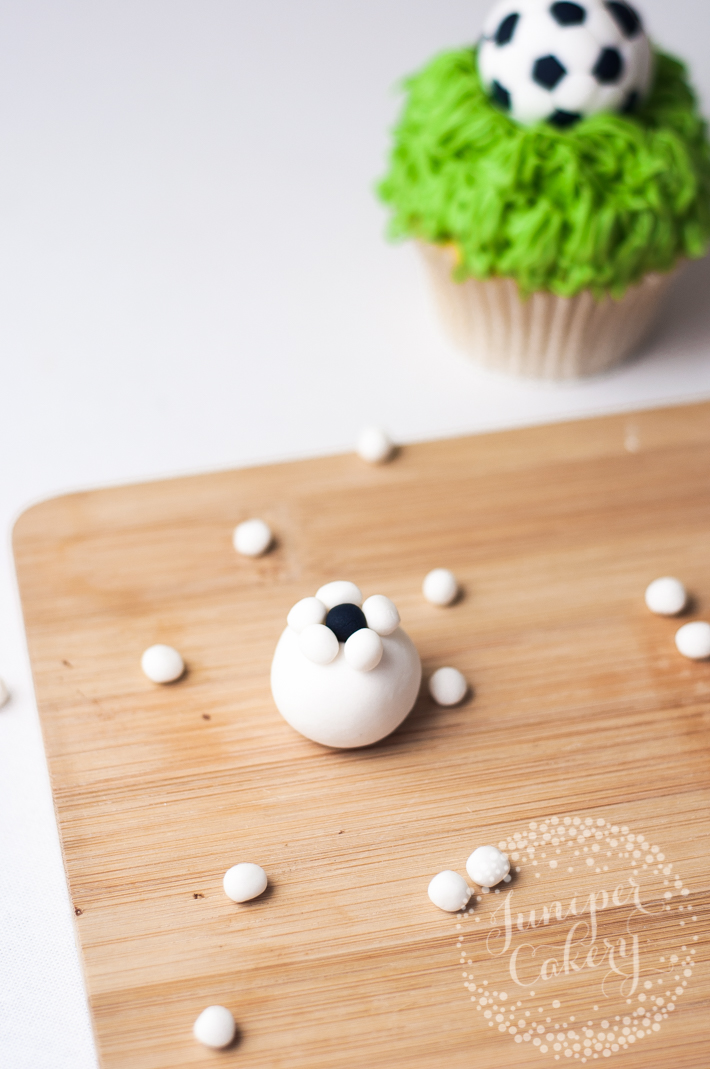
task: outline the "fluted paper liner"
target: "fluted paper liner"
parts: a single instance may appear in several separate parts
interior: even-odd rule
[[[650,273],[618,300],[608,295],[599,301],[589,290],[567,299],[542,290],[525,299],[521,297],[516,283],[513,279],[497,278],[482,281],[470,278],[460,283],[451,278],[457,255],[455,247],[420,243],[420,247],[432,281],[439,312],[454,343],[484,366],[520,376],[560,380],[593,375],[620,363],[638,347],[653,325],[663,297],[676,271],[665,274]]]

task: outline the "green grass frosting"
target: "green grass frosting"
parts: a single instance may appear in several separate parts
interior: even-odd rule
[[[681,62],[657,52],[655,83],[650,97],[634,117],[601,112],[562,132],[543,122],[529,128],[518,125],[488,99],[479,79],[475,49],[442,53],[406,82],[407,100],[395,133],[389,172],[379,186],[379,195],[392,208],[391,235],[457,245],[459,256],[456,278],[514,277],[524,295],[543,289],[568,298],[589,287],[598,297],[608,292],[617,297],[649,271],[668,272],[681,257],[698,258],[705,254],[710,236],[710,151],[706,128]]]

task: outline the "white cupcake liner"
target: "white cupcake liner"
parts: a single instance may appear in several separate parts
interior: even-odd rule
[[[496,278],[483,281],[470,278],[460,283],[451,278],[457,255],[455,246],[419,243],[432,282],[439,313],[454,343],[477,361],[487,367],[520,376],[555,380],[574,379],[596,374],[620,363],[638,347],[653,326],[665,293],[677,271],[664,274],[650,273],[617,300],[608,295],[599,301],[589,290],[567,299],[542,290],[523,300],[514,279]]]

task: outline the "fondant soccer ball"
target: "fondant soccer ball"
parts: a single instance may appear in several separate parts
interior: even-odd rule
[[[392,600],[382,595],[373,595],[363,603],[361,591],[354,583],[340,580],[323,585],[314,596],[299,600],[288,614],[287,625],[278,642],[271,667],[271,685],[276,707],[287,722],[305,737],[328,747],[346,749],[371,745],[393,732],[409,714],[416,700],[421,682],[421,663],[416,648],[400,624],[400,616]]]
[[[501,0],[492,11],[486,23],[478,54],[479,71],[484,85],[496,103],[520,123],[527,125],[546,120],[559,128],[569,127],[584,117],[600,111],[632,112],[650,89],[653,71],[652,50],[638,13],[626,0],[557,0]]]

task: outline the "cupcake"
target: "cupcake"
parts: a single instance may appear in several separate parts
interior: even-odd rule
[[[706,129],[682,62],[652,47],[636,10],[620,0],[565,2],[504,0],[493,9],[477,46],[440,54],[405,82],[406,100],[394,137],[388,173],[378,191],[391,210],[390,236],[415,239],[420,246],[443,320],[456,344],[485,365],[521,375],[557,379],[582,377],[616,365],[637,348],[653,324],[663,294],[682,261],[704,256],[710,237],[710,150]]]

